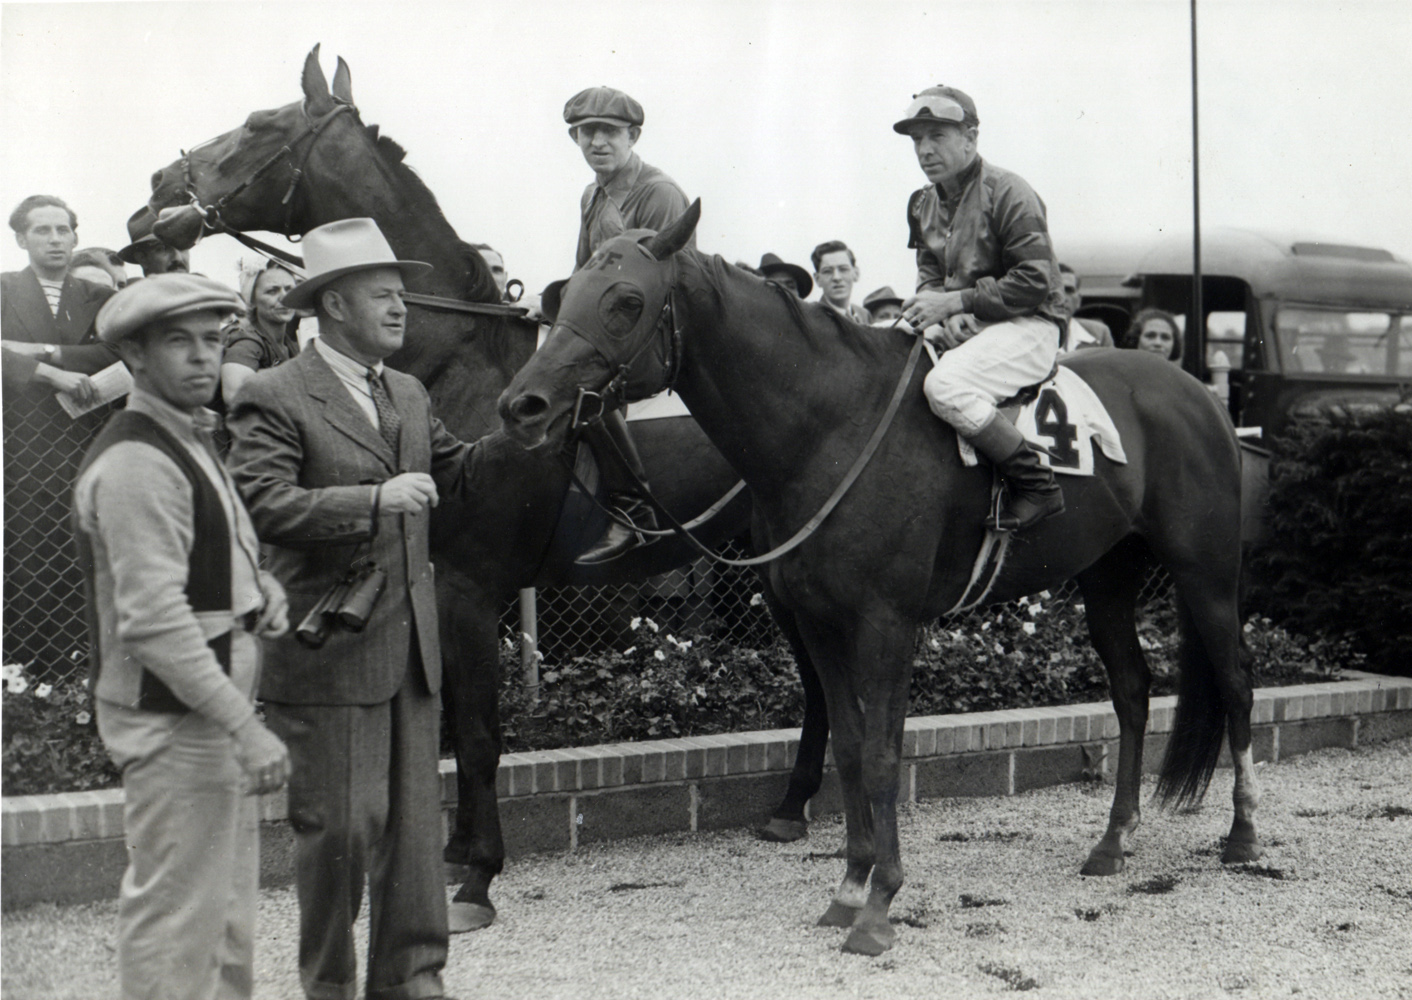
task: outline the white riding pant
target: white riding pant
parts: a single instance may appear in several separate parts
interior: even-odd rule
[[[1059,330],[1053,321],[1037,316],[1029,316],[989,325],[963,344],[944,352],[924,380],[924,393],[933,412],[964,436],[972,436],[980,432],[997,414],[996,403],[1014,395],[1021,389],[1042,381],[1053,369],[1059,345]]]

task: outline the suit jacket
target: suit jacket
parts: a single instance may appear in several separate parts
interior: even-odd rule
[[[257,372],[243,387],[227,420],[232,439],[229,465],[266,550],[266,567],[284,584],[290,603],[291,633],[268,643],[260,697],[274,702],[328,705],[373,704],[391,699],[403,682],[412,642],[416,641],[428,689],[435,694],[440,688],[441,660],[432,572],[428,556],[428,515],[381,515],[372,533],[372,487],[402,472],[431,473],[443,498],[459,496],[476,485],[481,449],[456,440],[431,413],[428,392],[414,377],[384,367],[384,384],[401,420],[398,459],[324,359],[310,348],[281,366]],[[372,558],[388,573],[387,586],[361,634],[336,625],[321,650],[307,650],[294,639],[293,628],[344,573],[353,557],[370,538]]]
[[[28,267],[20,271],[0,273],[0,339],[58,345],[64,348],[61,368],[90,375],[119,360],[116,350],[96,339],[95,320],[101,305],[115,292],[111,289],[67,275],[63,284],[57,315],[51,313],[43,290],[32,269]],[[39,360],[7,350],[3,353],[3,379],[6,392],[21,390],[30,383]]]

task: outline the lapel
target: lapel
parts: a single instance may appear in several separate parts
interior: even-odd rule
[[[66,274],[62,289],[55,322],[56,326],[67,336],[68,343],[77,344],[82,342],[91,322],[90,305],[92,288],[81,281]]]
[[[353,400],[348,389],[311,345],[300,353],[290,364],[298,364],[302,370],[309,396],[318,402],[322,416],[334,428],[360,446],[376,455],[390,472],[397,473],[395,458],[376,428]]]
[[[31,268],[27,267],[16,273],[16,279],[7,290],[13,297],[12,306],[16,317],[28,333],[30,343],[53,343],[57,341],[55,319],[49,308],[44,292]],[[68,283],[66,278],[66,293]]]

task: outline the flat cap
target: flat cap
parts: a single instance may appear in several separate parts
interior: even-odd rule
[[[564,106],[563,117],[571,127],[594,122],[601,122],[621,126],[642,126],[644,122],[643,108],[636,100],[620,90],[604,86],[586,89],[573,96]]]
[[[926,89],[915,95],[904,114],[903,119],[892,125],[895,132],[906,135],[912,127],[919,124],[942,123],[953,123],[976,127],[979,123],[975,103],[967,94],[953,87],[939,85]]]
[[[205,276],[177,272],[150,276],[128,285],[109,298],[100,309],[96,319],[96,333],[102,342],[113,344],[155,322],[195,312],[210,311],[222,314],[245,313],[245,305],[236,292],[227,286]]]

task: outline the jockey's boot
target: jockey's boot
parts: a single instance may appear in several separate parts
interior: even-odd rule
[[[647,487],[645,469],[627,426],[623,410],[609,410],[602,420],[589,426],[585,433],[598,461],[608,496],[608,506],[639,529],[657,530],[656,515],[643,490]],[[583,565],[610,561],[647,542],[647,538],[639,531],[630,529],[612,521],[599,541],[576,560]]]
[[[1020,531],[1065,510],[1063,495],[1052,470],[1043,464],[1012,423],[1003,414],[997,413],[981,431],[968,439],[977,452],[983,455],[995,465],[1006,485],[1006,498],[993,526],[997,531]]]

